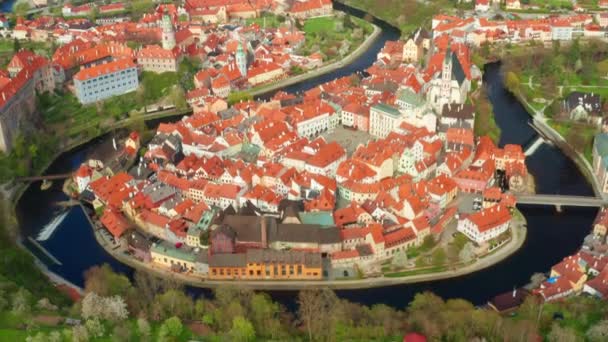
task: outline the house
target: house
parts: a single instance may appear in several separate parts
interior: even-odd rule
[[[497,205],[489,208],[483,209],[479,212],[459,218],[457,229],[477,244],[482,244],[492,239],[497,237],[508,230],[511,220],[511,215],[508,209],[505,206]]]
[[[489,10],[490,4],[490,0],[475,0],[475,11],[482,12],[486,12]]]
[[[83,69],[74,75],[74,85],[75,91],[80,103],[87,104],[103,100],[112,96],[121,95],[134,91],[138,88],[138,79],[137,66],[131,59],[120,59],[115,61]]]
[[[170,72],[177,72],[178,66],[178,58],[173,50],[167,50],[157,45],[147,45],[137,52],[137,63],[143,71],[149,71],[157,73]]]
[[[331,15],[333,11],[332,0],[295,0],[288,11],[291,16],[298,19],[305,19],[313,17],[326,16]]]
[[[389,105],[380,103],[372,105],[370,109],[370,115],[369,130],[370,134],[376,137],[384,138],[396,128],[402,121],[402,116],[400,111],[396,108]]]
[[[593,146],[593,170],[598,180],[600,189],[604,193],[608,193],[608,133],[600,133],[595,136]]]
[[[569,282],[573,292],[578,293],[582,290],[587,278],[584,260],[577,254],[565,258],[559,263],[551,268],[550,278],[554,278],[565,279]]]
[[[505,7],[508,10],[520,10],[521,8],[521,4],[519,0],[506,0]]]
[[[561,40],[568,41],[572,40],[573,34],[574,29],[571,23],[567,21],[559,21],[552,23],[551,28],[552,40]]]
[[[82,164],[75,173],[74,176],[74,181],[76,182],[78,193],[82,193],[87,188],[89,183],[90,183],[93,172],[92,168],[85,164]]]
[[[604,300],[608,298],[608,267],[605,267],[596,277],[586,282],[583,287],[583,292],[599,298]]]
[[[571,92],[566,98],[563,103],[564,109],[568,114],[571,120],[585,120],[592,119],[597,124],[601,124],[601,98],[599,94],[578,92]]]
[[[419,61],[422,56],[424,51],[424,40],[428,39],[425,29],[419,28],[412,36],[408,38],[403,46],[403,62],[415,62]]]

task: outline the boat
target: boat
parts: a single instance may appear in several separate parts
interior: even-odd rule
[[[64,211],[64,212],[57,216],[47,224],[45,225],[36,238],[37,241],[45,241],[49,239],[65,218],[69,212],[68,210]]]

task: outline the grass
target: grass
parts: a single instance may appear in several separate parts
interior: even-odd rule
[[[598,131],[596,127],[590,125],[579,123],[567,122],[551,120],[547,120],[548,124],[558,132],[570,145],[574,146],[583,145],[578,148],[579,152],[581,149],[584,156],[591,164],[593,160],[592,153],[593,144],[593,140]],[[577,143],[570,141],[572,139],[570,134],[572,130],[575,126],[581,128],[581,141]]]
[[[330,32],[336,30],[337,18],[333,17],[319,17],[317,18],[313,18],[306,20],[305,24],[303,29],[306,34],[326,32]]]
[[[246,20],[247,25],[256,24],[263,28],[276,28],[280,27],[283,22],[284,22],[284,18],[271,13],[263,13],[261,17],[255,18],[250,18]]]
[[[436,266],[432,267],[423,269],[416,269],[408,271],[397,272],[393,273],[388,273],[384,275],[386,277],[393,278],[411,276],[423,274],[436,273],[445,271],[449,268],[446,266]]]

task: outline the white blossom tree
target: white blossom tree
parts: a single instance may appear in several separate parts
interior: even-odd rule
[[[75,342],[87,342],[89,339],[89,335],[87,330],[85,326],[81,325],[77,325],[79,326],[74,326],[72,329],[72,341]]]
[[[104,337],[105,333],[105,329],[101,322],[98,318],[91,318],[93,319],[88,319],[85,323],[86,328],[88,332],[89,336],[96,338]]]

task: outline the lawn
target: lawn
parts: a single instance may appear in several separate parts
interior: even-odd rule
[[[336,24],[339,22],[337,18],[333,17],[319,17],[317,18],[313,18],[306,20],[303,31],[307,34],[336,31]]]
[[[434,267],[427,268],[421,269],[416,269],[408,271],[405,271],[393,273],[388,273],[384,275],[386,277],[393,278],[411,276],[423,274],[436,273],[445,271],[448,269],[447,266],[436,266]]]
[[[278,28],[285,20],[285,18],[271,13],[263,13],[261,17],[255,18],[250,18],[246,20],[247,25],[256,24],[263,28]]]

